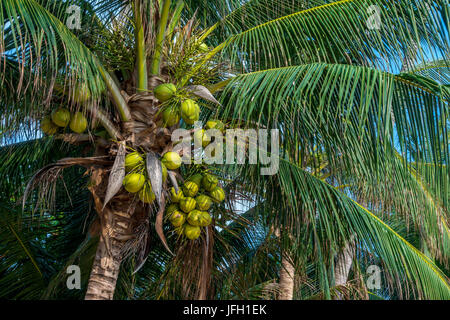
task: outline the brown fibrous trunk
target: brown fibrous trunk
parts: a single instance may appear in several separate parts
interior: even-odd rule
[[[96,210],[99,216],[100,224],[99,241],[90,276],[87,291],[85,297],[86,300],[109,300],[113,299],[115,289],[120,269],[120,265],[124,257],[126,242],[134,238],[133,231],[136,220],[136,211],[132,204],[132,200],[127,194],[118,194],[103,210],[103,204],[100,199],[104,199],[104,192],[107,179],[107,170],[103,168],[97,168],[92,171],[90,187],[89,188],[93,196]]]
[[[293,264],[292,260],[288,254],[284,254],[282,258],[281,265],[279,281],[279,288],[280,294],[279,292],[278,300],[292,300],[293,298],[294,286],[294,282],[295,268]]]

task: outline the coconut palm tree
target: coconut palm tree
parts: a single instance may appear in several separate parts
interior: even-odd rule
[[[60,214],[69,210],[57,201],[63,191],[77,199],[72,205],[92,202],[92,208],[86,208],[82,218],[59,234],[78,238],[79,249],[58,256],[68,262],[58,265],[59,269],[80,258],[80,253],[96,246],[85,299],[111,299],[116,295],[131,298],[224,298],[229,297],[332,298],[338,286],[346,286],[353,259],[352,278],[357,292],[366,292],[359,267],[372,262],[381,266],[386,284],[399,297],[446,299],[450,297],[449,279],[436,263],[448,268],[448,166],[449,86],[430,74],[409,70],[411,65],[431,65],[448,71],[448,7],[445,1],[424,1],[344,0],[336,1],[250,0],[246,1],[158,0],[83,0],[65,1],[43,0],[0,1],[1,40],[0,44],[1,118],[0,125],[3,145],[1,171],[7,178],[2,203],[9,205],[21,199],[23,213],[30,216],[39,209],[44,221],[64,221]],[[177,168],[165,155],[175,149],[171,134],[180,127],[191,130],[192,118],[204,121],[220,119],[228,129],[277,129],[279,133],[279,150],[270,150],[280,164],[273,175],[260,175],[266,164],[187,164]],[[199,238],[193,241],[179,235],[164,218],[171,187],[177,192],[179,183],[197,173],[206,171],[217,176],[226,192],[226,202],[212,205],[212,223],[203,229]],[[14,268],[26,275],[42,279],[43,271],[23,239],[33,237],[33,232],[22,235],[10,220],[5,220],[5,247],[17,242],[13,257],[2,260],[1,272],[10,275]],[[147,185],[140,198],[127,187],[125,156],[136,152],[143,158],[139,173]],[[427,256],[394,230],[395,222],[410,226],[427,247]],[[46,297],[52,294],[65,271],[61,269],[48,279]],[[243,199],[253,207],[241,216],[235,214],[236,204]],[[187,113],[189,99],[201,105],[201,114]],[[71,170],[70,177],[84,186],[66,182],[65,170]],[[37,137],[38,143],[16,142]],[[86,240],[79,240],[84,230],[89,230]],[[36,237],[49,244],[43,232]],[[50,157],[58,149],[62,159]],[[126,290],[137,282],[140,290]],[[409,68],[401,70],[406,57]],[[237,220],[243,226],[235,233]],[[48,135],[42,137],[39,127]]]

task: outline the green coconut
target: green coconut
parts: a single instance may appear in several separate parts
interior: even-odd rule
[[[179,201],[179,206],[182,211],[186,213],[188,213],[195,209],[196,205],[196,200],[190,197],[185,197]]]
[[[194,226],[187,224],[184,227],[184,234],[188,239],[193,240],[199,238],[201,231],[200,227]]]
[[[210,197],[205,195],[199,195],[195,198],[196,202],[196,207],[201,211],[205,211],[209,210],[212,204],[212,201]]]
[[[65,127],[69,124],[71,117],[69,110],[68,110],[64,108],[59,108],[52,112],[51,118],[54,124],[55,124],[59,127]]]
[[[201,211],[201,212],[198,219],[199,225],[199,226],[204,227],[206,227],[210,225],[212,221],[212,217],[211,216],[208,212],[204,211]]]
[[[167,84],[162,84],[157,86],[154,90],[154,94],[157,99],[162,102],[168,101],[169,100],[175,95],[176,91],[176,86],[173,84],[169,83]]]
[[[127,173],[132,171],[137,168],[138,168],[144,164],[144,160],[142,156],[137,152],[134,152],[127,154],[125,158],[125,169]]]
[[[81,134],[82,133],[86,130],[88,122],[87,121],[86,117],[80,112],[76,112],[75,114],[71,116],[70,125],[69,125],[71,130],[74,132]]]
[[[178,203],[184,196],[183,192],[180,188],[177,193],[174,187],[173,186],[170,190],[171,200],[174,203]]]
[[[191,181],[186,181],[183,186],[183,192],[185,196],[190,197],[195,197],[195,196],[198,192],[199,188],[197,184],[195,182]]]
[[[203,185],[201,184],[203,176],[203,175],[199,173],[198,173],[196,174],[195,174],[188,178],[187,181],[191,181],[195,183],[196,183],[199,188]]]
[[[201,211],[197,210],[192,210],[187,216],[187,221],[190,225],[195,226],[200,226],[200,223]]]
[[[54,124],[50,117],[51,116],[47,116],[43,118],[40,123],[40,127],[43,132],[48,135],[52,135],[56,134],[59,128],[58,126]]]
[[[190,99],[187,99],[182,102],[181,107],[181,116],[186,123],[191,125],[195,123],[195,122],[199,120],[200,111],[200,107],[199,106],[194,100]]]
[[[205,125],[205,129],[209,130],[212,129],[217,129],[222,131],[225,127],[225,125],[219,120],[208,120]]]
[[[181,158],[178,153],[174,152],[168,152],[166,153],[165,153],[162,159],[163,164],[167,167],[167,169],[173,170],[178,169],[181,165],[182,161]]]
[[[202,185],[206,191],[211,191],[216,187],[218,183],[218,178],[211,174],[205,174],[202,180]]]
[[[178,227],[182,226],[185,223],[186,219],[186,215],[181,212],[177,210],[173,212],[172,212],[169,219],[172,224],[174,227]]]
[[[175,125],[180,121],[180,117],[179,113],[177,109],[173,107],[167,107],[163,112],[163,123],[165,127],[171,127]]]
[[[198,129],[194,134],[194,142],[197,144],[201,144],[203,148],[204,148],[209,145],[209,144],[211,141],[211,139],[204,129]]]
[[[135,193],[139,191],[143,188],[145,181],[145,177],[143,174],[135,173],[131,173],[127,175],[126,175],[123,181],[124,188],[129,192],[131,193]]]
[[[224,201],[225,197],[225,193],[223,189],[221,187],[217,186],[210,192],[210,196],[215,200],[218,202],[220,202]]]

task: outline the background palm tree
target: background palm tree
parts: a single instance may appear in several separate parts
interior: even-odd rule
[[[449,129],[448,44],[448,6],[445,1],[411,1],[353,0],[329,1],[256,0],[242,1],[154,1],[84,0],[63,2],[48,0],[0,1],[0,53],[2,165],[1,211],[0,296],[12,298],[78,298],[85,293],[65,288],[66,266],[73,264],[81,266],[86,299],[231,298],[363,298],[372,297],[448,299],[450,295],[448,276]],[[179,242],[169,226],[155,223],[155,215],[164,211],[165,201],[149,207],[136,202],[121,189],[103,210],[110,170],[127,146],[161,154],[171,148],[169,131],[160,127],[160,102],[152,95],[154,86],[171,81],[183,92],[187,85],[202,85],[220,101],[220,105],[211,102],[210,96],[201,94],[202,120],[219,117],[230,127],[280,129],[280,165],[276,176],[260,176],[262,165],[208,166],[220,179],[227,192],[227,204],[215,207],[214,224],[195,242]],[[61,106],[90,115],[89,134],[77,135],[66,133],[43,138],[37,126],[44,115]],[[364,281],[366,267],[374,263],[382,268],[383,289],[369,293]],[[75,3],[81,10],[81,30],[71,30],[66,26],[67,8]],[[153,228],[165,234],[175,257],[166,251]],[[185,178],[198,168],[187,165],[180,171]],[[34,192],[25,187],[33,176],[31,186],[40,186]],[[210,47],[205,53],[200,50],[201,41]],[[340,257],[347,261],[343,276]],[[23,209],[16,205],[26,195]],[[148,134],[156,124],[157,134]],[[250,210],[238,213],[247,204]]]

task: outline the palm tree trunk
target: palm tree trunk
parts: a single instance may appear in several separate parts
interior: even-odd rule
[[[99,169],[92,172],[91,180],[92,185],[89,188],[93,196],[96,210],[99,215],[101,225],[100,238],[92,268],[85,298],[87,300],[112,300],[113,298],[116,285],[124,252],[124,247],[127,241],[133,237],[132,233],[133,227],[132,213],[129,209],[130,205],[130,198],[126,195],[122,197],[118,194],[103,210],[103,204],[98,193],[105,189],[104,185],[106,181],[106,170]]]
[[[355,249],[353,240],[351,240],[336,257],[336,262],[334,271],[335,281],[335,286],[342,286],[347,283],[348,277],[353,261]],[[338,291],[336,299],[339,300],[343,300],[343,294]]]
[[[347,281],[349,272],[351,268],[353,259],[354,251],[354,249],[352,245],[347,245],[342,252],[338,255],[337,260],[335,267],[335,285],[337,286],[341,285],[345,285]]]
[[[121,260],[121,246],[116,244],[111,246],[111,254],[109,254],[103,237],[100,237],[100,239],[93,265],[85,298],[87,300],[112,300],[113,297],[120,268]]]
[[[292,260],[288,254],[284,254],[282,258],[281,265],[279,283],[279,288],[280,292],[277,300],[292,300],[293,298],[294,286],[294,282],[295,268],[292,262]]]

